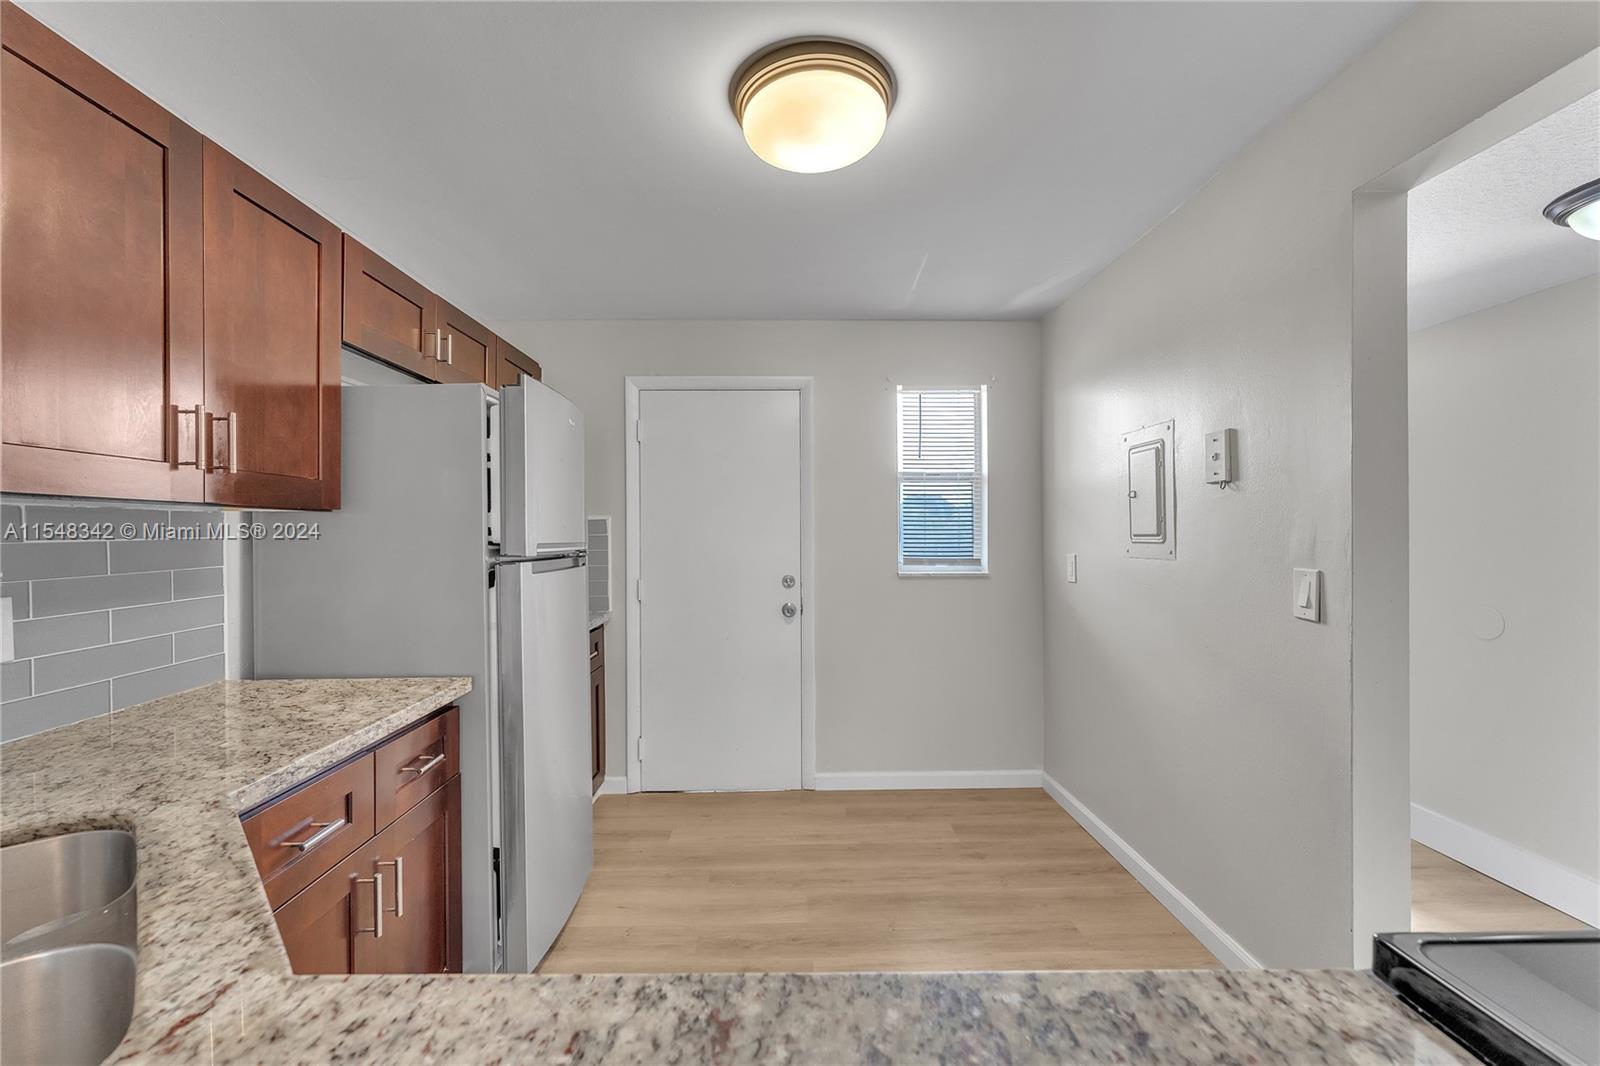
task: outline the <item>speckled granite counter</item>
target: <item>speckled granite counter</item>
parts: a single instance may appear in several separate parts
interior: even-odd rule
[[[612,616],[612,612],[608,611],[589,612],[588,621],[588,628],[591,632],[595,629],[609,622]]]
[[[559,977],[531,976],[293,977],[236,816],[239,811],[308,777],[468,691],[466,678],[220,683],[0,747],[0,840],[7,842],[85,827],[130,827],[139,846],[139,984],[134,1021],[114,1061],[278,1062],[847,1063],[857,1062],[1457,1063],[1458,1051],[1365,973],[1320,971]]]

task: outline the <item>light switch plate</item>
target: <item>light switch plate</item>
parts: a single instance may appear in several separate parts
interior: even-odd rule
[[[1321,622],[1321,597],[1322,571],[1315,569],[1295,568],[1293,572],[1293,613],[1295,618],[1317,623]]]
[[[1067,553],[1065,562],[1066,580],[1070,583],[1076,583],[1077,579],[1077,557],[1076,553]]]

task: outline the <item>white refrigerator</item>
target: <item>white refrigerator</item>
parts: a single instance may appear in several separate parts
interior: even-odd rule
[[[319,528],[313,540],[256,542],[252,547],[254,676],[471,676],[474,687],[461,703],[463,966],[468,972],[527,971],[536,966],[571,912],[592,865],[582,416],[571,403],[549,388],[527,378],[496,393],[478,385],[350,386],[342,392],[342,507],[336,512],[305,516]]]

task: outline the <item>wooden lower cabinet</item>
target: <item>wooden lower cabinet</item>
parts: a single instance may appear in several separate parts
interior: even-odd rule
[[[606,773],[605,709],[604,627],[600,626],[590,632],[590,653],[591,675],[590,682],[591,704],[590,713],[592,794],[597,794],[603,785]]]
[[[462,965],[460,776],[454,774],[408,807],[395,810],[387,825],[380,815],[376,835],[371,835],[374,767],[394,766],[396,760],[385,756],[398,749],[402,755],[415,748],[419,737],[453,741],[457,731],[455,707],[391,738],[245,818],[246,835],[261,871],[271,876],[268,894],[291,967],[297,973],[455,973]],[[366,776],[367,839],[320,875],[281,904],[270,887],[286,878],[272,867],[286,841],[312,839],[306,835],[332,823],[360,824],[360,817],[343,817],[321,794],[347,794],[360,774]],[[325,839],[336,844],[336,833]]]

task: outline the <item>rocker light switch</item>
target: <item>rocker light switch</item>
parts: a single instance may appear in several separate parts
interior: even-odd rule
[[[1293,613],[1295,618],[1315,622],[1321,622],[1321,570],[1296,568],[1294,572],[1293,594],[1294,592]]]

